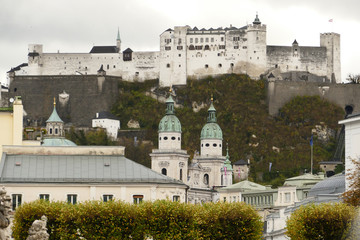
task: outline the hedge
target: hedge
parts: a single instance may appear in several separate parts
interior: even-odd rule
[[[24,204],[17,209],[14,218],[13,237],[19,240],[26,239],[30,227],[33,221],[45,214],[48,218],[47,226],[50,239],[78,239],[82,237],[88,240],[95,239],[127,239],[142,240],[150,235],[154,239],[247,239],[261,239],[263,224],[260,217],[252,207],[244,203],[209,203],[202,205],[197,205],[161,200],[153,202],[144,202],[138,205],[130,204],[119,201],[102,202],[98,201],[89,201],[73,205],[63,202],[46,202],[41,200]]]
[[[356,208],[352,206],[342,203],[324,203],[319,205],[312,204],[301,207],[295,211],[287,221],[287,230],[286,234],[293,240],[305,240],[309,239],[314,240],[320,239],[325,240],[338,240],[345,239],[351,226],[351,223],[356,214]]]

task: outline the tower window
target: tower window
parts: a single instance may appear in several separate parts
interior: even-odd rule
[[[161,137],[159,137],[159,140],[161,140]]]
[[[165,140],[167,140],[169,138],[165,136],[164,139]]]
[[[53,130],[52,132],[52,128],[49,129],[49,134],[52,134]]]
[[[162,174],[166,176],[167,174],[167,169],[165,168],[164,167],[161,171]]]
[[[213,147],[217,147],[217,144],[215,143],[214,142]]]
[[[183,171],[184,170],[180,169],[180,180],[184,179],[183,178]]]
[[[178,137],[178,141],[180,141],[180,137]]]
[[[176,137],[172,136],[174,137],[171,137],[172,140],[176,140]]]
[[[58,128],[55,128],[55,133],[57,136],[58,132]]]
[[[208,147],[210,146],[209,143],[206,143],[205,146]]]

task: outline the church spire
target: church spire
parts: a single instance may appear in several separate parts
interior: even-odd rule
[[[213,96],[211,96],[211,104],[208,110],[208,114],[209,114],[207,119],[207,123],[215,123],[217,122],[216,115],[216,110],[213,105]]]
[[[56,110],[56,99],[54,96],[54,103],[53,101],[54,108],[52,113],[49,118],[46,122],[48,123],[49,122],[63,122],[59,116]]]
[[[174,115],[175,112],[174,107],[174,101],[171,95],[172,91],[172,88],[170,88],[169,91],[169,96],[167,100],[166,101],[166,115]]]
[[[117,39],[116,40],[121,42],[120,35],[119,27],[118,26]]]

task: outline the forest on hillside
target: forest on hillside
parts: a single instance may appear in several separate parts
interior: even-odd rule
[[[232,74],[218,77],[210,77],[200,80],[188,80],[188,85],[174,88],[174,99],[181,107],[176,108],[176,114],[182,125],[182,148],[187,150],[191,156],[200,149],[200,133],[203,126],[206,122],[208,108],[211,96],[213,96],[218,123],[223,132],[223,144],[228,143],[230,160],[234,162],[241,159],[250,159],[250,179],[257,182],[279,185],[286,178],[301,174],[310,169],[310,136],[314,134],[314,169],[319,170],[318,162],[330,160],[335,150],[335,138],[340,126],[337,122],[344,117],[344,111],[339,107],[317,96],[296,97],[281,108],[277,117],[269,116],[266,101],[266,84],[265,80],[254,81],[246,75],[236,75]],[[141,128],[146,131],[146,139],[135,144],[133,139],[122,139],[117,143],[109,143],[108,139],[102,140],[106,144],[120,144],[126,146],[126,157],[147,166],[151,166],[149,154],[153,148],[157,148],[157,135],[158,123],[165,113],[165,104],[147,95],[151,90],[161,96],[168,95],[169,88],[156,88],[158,82],[154,80],[141,83],[119,82],[119,98],[112,108],[112,113],[120,118],[121,124],[121,129],[127,129],[126,123],[131,119],[138,121]],[[317,134],[312,132],[316,127],[322,129],[326,129],[333,133],[329,139],[318,138]],[[197,112],[192,111],[194,105],[205,106]],[[72,132],[71,140],[77,143],[80,142]],[[81,138],[86,140],[86,135]],[[272,166],[269,172],[270,162]]]

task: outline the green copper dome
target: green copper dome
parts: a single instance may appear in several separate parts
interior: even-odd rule
[[[166,115],[160,120],[158,131],[161,132],[180,132],[181,134],[181,124],[178,118],[175,116],[174,101],[170,95],[168,99],[166,101]]]
[[[208,138],[214,139],[218,139],[222,140],[223,138],[222,131],[220,127],[217,123],[216,114],[216,110],[213,105],[213,103],[212,102],[208,110],[209,115],[207,119],[207,122],[202,129],[201,134],[201,139],[210,139]]]

